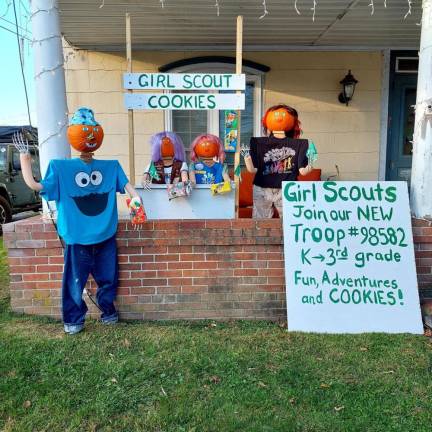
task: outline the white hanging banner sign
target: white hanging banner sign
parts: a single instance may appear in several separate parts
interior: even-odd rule
[[[420,310],[407,184],[403,182],[284,182],[282,188],[285,267],[288,331],[347,333],[376,332],[423,334],[423,329]]]
[[[125,89],[140,90],[232,90],[245,90],[246,84],[246,79],[244,74],[188,74],[184,73],[180,74],[170,73],[123,73],[123,85]]]
[[[171,110],[224,110],[228,109],[237,110],[243,110],[245,106],[245,98],[244,94],[233,94],[191,93],[124,93],[125,109]]]

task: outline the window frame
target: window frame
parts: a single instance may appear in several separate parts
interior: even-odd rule
[[[243,71],[246,75],[246,83],[254,83],[254,89],[253,97],[254,101],[254,117],[253,130],[254,136],[261,136],[261,120],[263,112],[262,107],[264,79],[265,72],[259,70],[254,68],[244,66]],[[210,62],[208,63],[202,63],[190,64],[170,69],[165,72],[169,73],[233,73],[233,65],[219,62]],[[219,136],[219,116],[220,110],[207,110],[207,132]],[[172,110],[164,110],[164,125],[166,131],[172,131]],[[209,93],[217,93],[217,91],[213,90]],[[166,91],[163,93],[171,93],[171,91]]]

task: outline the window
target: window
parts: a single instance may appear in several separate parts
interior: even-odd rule
[[[417,73],[418,71],[418,67],[419,61],[418,57],[397,57],[396,60],[396,64],[395,71],[398,73]]]
[[[223,141],[224,133],[225,110],[196,111],[184,110],[165,111],[165,129],[171,131],[178,133],[181,137],[184,143],[187,155],[189,152],[190,144],[197,135],[205,133],[210,133],[219,136]],[[251,70],[251,68],[244,68],[246,75],[245,108],[242,112],[241,119],[241,134],[240,143],[249,144],[250,137],[255,136],[260,136],[261,129],[260,125],[262,113],[261,100],[262,78],[263,72],[258,70]],[[189,73],[233,73],[233,65],[220,63],[208,64],[193,64],[169,70],[166,72]],[[234,153],[227,152],[227,163],[232,166],[234,159]],[[233,93],[233,91],[223,91],[227,93]]]
[[[0,146],[0,171],[8,172],[6,171],[8,170],[7,163],[7,147],[5,146]]]
[[[171,130],[177,133],[182,139],[186,149],[190,144],[196,136],[207,132],[208,118],[208,111],[190,110],[174,110],[170,112],[172,120],[172,126]]]

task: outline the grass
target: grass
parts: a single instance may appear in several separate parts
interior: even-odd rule
[[[431,344],[426,338],[419,336],[374,334],[370,335],[342,336],[290,333],[276,324],[267,322],[197,323],[182,322],[168,323],[122,323],[111,329],[89,321],[85,332],[72,337],[63,335],[61,324],[52,320],[14,314],[9,310],[7,294],[8,277],[4,249],[0,252],[0,431],[196,431],[430,431],[432,416]]]

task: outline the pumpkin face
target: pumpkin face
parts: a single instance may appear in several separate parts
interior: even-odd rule
[[[198,143],[195,147],[195,154],[200,158],[207,159],[211,159],[217,156],[218,156],[219,150],[217,143],[213,142],[204,139]]]
[[[161,143],[161,155],[163,159],[168,158],[173,158],[175,154],[174,146],[170,138],[168,137],[163,137]]]
[[[95,151],[101,146],[103,139],[104,135],[103,128],[99,125],[94,126],[90,125],[80,124],[73,124],[68,127],[67,131],[67,135],[70,145],[77,151],[86,153]]]
[[[283,108],[278,109],[273,111],[269,111],[266,116],[264,120],[265,125],[269,131],[288,131],[292,130],[295,124],[295,120],[294,116],[290,114],[287,110]]]

